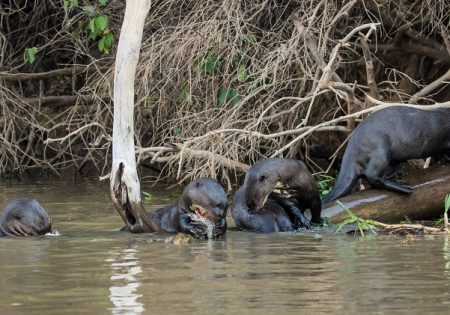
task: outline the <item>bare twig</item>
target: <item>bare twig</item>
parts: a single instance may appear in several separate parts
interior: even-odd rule
[[[367,99],[371,102],[379,105],[363,110],[347,115],[336,118],[329,121],[324,122],[310,128],[295,138],[287,144],[280,149],[273,153],[271,157],[276,157],[289,148],[294,144],[320,128],[331,125],[346,120],[350,118],[356,118],[368,113],[371,113],[384,108],[394,106],[402,106],[415,108],[427,110],[433,110],[437,108],[450,108],[450,102],[438,103],[431,105],[418,105],[399,103],[389,103],[380,101],[373,98],[367,95]]]
[[[445,84],[449,84],[446,81],[450,80],[450,67],[449,70],[443,75],[434,81],[432,82],[416,93],[409,99],[409,102],[413,103],[417,101],[419,98],[424,97],[428,95],[440,87]]]

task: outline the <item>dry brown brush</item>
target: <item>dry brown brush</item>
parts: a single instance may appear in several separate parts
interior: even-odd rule
[[[429,104],[448,100],[450,73],[449,2],[444,0],[432,1],[364,1],[312,0],[306,1],[230,0],[220,1],[154,0],[147,20],[136,83],[136,151],[140,164],[152,165],[161,175],[180,180],[201,176],[213,176],[229,184],[253,162],[264,157],[285,156],[305,159],[311,169],[319,173],[328,169],[327,160],[345,140],[359,118],[378,102]],[[6,173],[36,167],[56,171],[75,165],[81,171],[93,168],[106,175],[109,171],[112,118],[112,82],[114,48],[107,57],[99,53],[96,42],[84,34],[73,35],[73,27],[66,25],[69,18],[83,18],[82,10],[66,14],[59,0],[40,1],[10,0],[0,6],[0,108],[0,173]],[[102,10],[109,16],[111,29],[117,39],[124,8],[123,1],[112,1]],[[24,63],[22,55],[25,47],[38,46],[36,62],[31,65]]]

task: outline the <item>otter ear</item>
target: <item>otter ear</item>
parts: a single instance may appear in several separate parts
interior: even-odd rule
[[[263,175],[262,175],[258,178],[259,182],[264,182],[266,179],[267,178]]]
[[[195,187],[198,188],[200,187],[200,183],[198,182],[199,181],[195,182]]]

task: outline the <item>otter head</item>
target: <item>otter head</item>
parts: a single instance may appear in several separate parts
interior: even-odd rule
[[[0,231],[7,235],[14,236],[24,236],[43,235],[47,233],[51,233],[51,221],[46,211],[43,207],[37,200],[28,198],[12,200],[4,209],[0,217]]]
[[[179,200],[179,209],[186,213],[193,213],[217,222],[225,218],[226,215],[228,202],[226,193],[222,186],[215,180],[211,178],[199,178],[189,183],[185,188]]]
[[[247,205],[250,210],[257,211],[263,208],[268,198],[271,193],[282,195],[286,197],[290,197],[291,186],[298,171],[297,161],[291,159],[273,158],[267,158],[269,159],[262,160],[253,165],[246,174],[244,182],[244,194]]]

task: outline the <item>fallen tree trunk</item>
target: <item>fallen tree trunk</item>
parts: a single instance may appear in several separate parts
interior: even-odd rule
[[[360,191],[339,199],[345,205],[358,216],[365,219],[370,219],[387,223],[399,222],[408,218],[412,220],[418,220],[438,217],[443,213],[445,196],[450,193],[450,164],[439,165],[415,172],[404,177],[404,180],[413,187],[414,192],[410,195],[402,194],[385,190],[371,189]],[[338,205],[334,201],[323,205],[322,216],[328,218],[331,223],[338,223],[348,217],[347,213]]]

